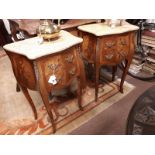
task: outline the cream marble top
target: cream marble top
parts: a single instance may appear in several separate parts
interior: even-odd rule
[[[115,28],[111,28],[111,27],[106,24],[108,23],[99,23],[91,24],[80,26],[78,28],[79,30],[93,34],[96,36],[102,36],[106,35],[119,34],[131,31],[134,31],[139,29],[140,28],[134,25],[132,25],[126,22],[123,22],[122,26],[116,26]]]
[[[82,42],[83,40],[84,39],[74,36],[68,32],[61,29],[59,37],[57,40],[54,40],[49,42],[45,42],[41,44],[39,44],[38,39],[39,41],[39,37],[36,37],[28,39],[21,41],[20,41],[3,46],[4,49],[11,52],[23,55],[27,57],[27,58],[32,60],[35,59],[51,54],[56,53],[71,47]]]

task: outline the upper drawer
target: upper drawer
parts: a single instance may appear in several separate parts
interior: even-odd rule
[[[63,51],[65,52],[58,53],[54,55],[43,58],[40,61],[43,74],[40,76],[45,76],[43,77],[44,79],[45,85],[49,93],[52,89],[59,89],[63,88],[68,85],[69,85],[72,80],[80,74],[80,70],[78,66],[78,54],[75,53],[77,52],[76,49],[73,47],[70,48],[70,49]],[[49,83],[49,79],[52,77],[53,80],[51,81],[54,83]]]
[[[112,35],[114,36],[107,36],[101,39],[100,50],[100,63],[105,64],[117,64],[121,62],[121,61],[127,57],[129,50],[129,35],[127,34],[117,35],[117,36]]]
[[[129,35],[127,34],[123,34],[125,35],[121,35],[117,37],[117,46],[118,52],[120,50],[124,50],[128,51],[129,49]]]

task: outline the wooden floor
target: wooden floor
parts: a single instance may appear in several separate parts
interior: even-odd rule
[[[126,128],[127,118],[130,110],[137,98],[146,90],[152,86],[155,85],[155,79],[153,82],[153,80],[149,82],[147,81],[143,81],[130,77],[132,76],[127,76],[126,81],[127,81],[137,87],[128,95],[118,102],[107,109],[103,112],[97,115],[97,116],[90,120],[86,123],[69,134],[74,135],[122,135],[126,134]]]

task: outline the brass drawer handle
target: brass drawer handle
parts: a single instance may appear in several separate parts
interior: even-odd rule
[[[125,58],[126,56],[126,52],[124,51],[120,51],[119,53],[121,57]]]
[[[49,64],[48,67],[50,69],[53,71],[53,74],[58,70],[59,66],[58,62],[56,65],[56,63],[54,64]]]
[[[72,68],[69,72],[69,74],[73,76],[73,74],[74,76],[76,72],[76,68]]]
[[[114,54],[107,54],[109,55],[105,55],[105,57],[107,60],[111,60],[113,58]]]
[[[125,40],[120,40],[120,45],[125,46],[127,45],[127,41]]]
[[[105,43],[106,47],[111,48],[116,45],[116,41],[112,41],[114,42],[107,42]]]
[[[65,59],[68,63],[72,63],[73,61],[73,57],[74,59],[73,55],[68,55],[68,57],[67,55]]]

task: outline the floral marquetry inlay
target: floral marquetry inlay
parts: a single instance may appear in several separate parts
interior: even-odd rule
[[[48,65],[48,68],[52,70],[53,71],[53,75],[58,69],[59,65],[58,63],[56,64],[52,64]]]
[[[127,44],[127,41],[126,40],[121,38],[119,42],[119,45],[124,46],[128,45]]]
[[[105,55],[105,57],[107,60],[111,60],[114,56],[115,52],[108,54]]]
[[[116,45],[116,41],[109,41],[105,43],[105,49],[114,47]]]
[[[26,60],[28,59],[23,56],[18,55],[20,56],[16,55],[18,54],[11,54],[12,59],[11,59],[13,66],[19,66],[18,67],[18,69],[17,69],[14,67],[14,73],[17,79],[18,83],[22,83],[23,86],[27,86],[29,89],[36,90],[37,88],[36,84],[36,80],[35,73],[33,69],[33,63],[32,63]]]
[[[76,73],[76,68],[75,67],[71,69],[70,68],[69,73],[71,75],[75,75]]]
[[[72,55],[67,55],[65,59],[68,63],[72,63],[73,61],[74,56]]]

